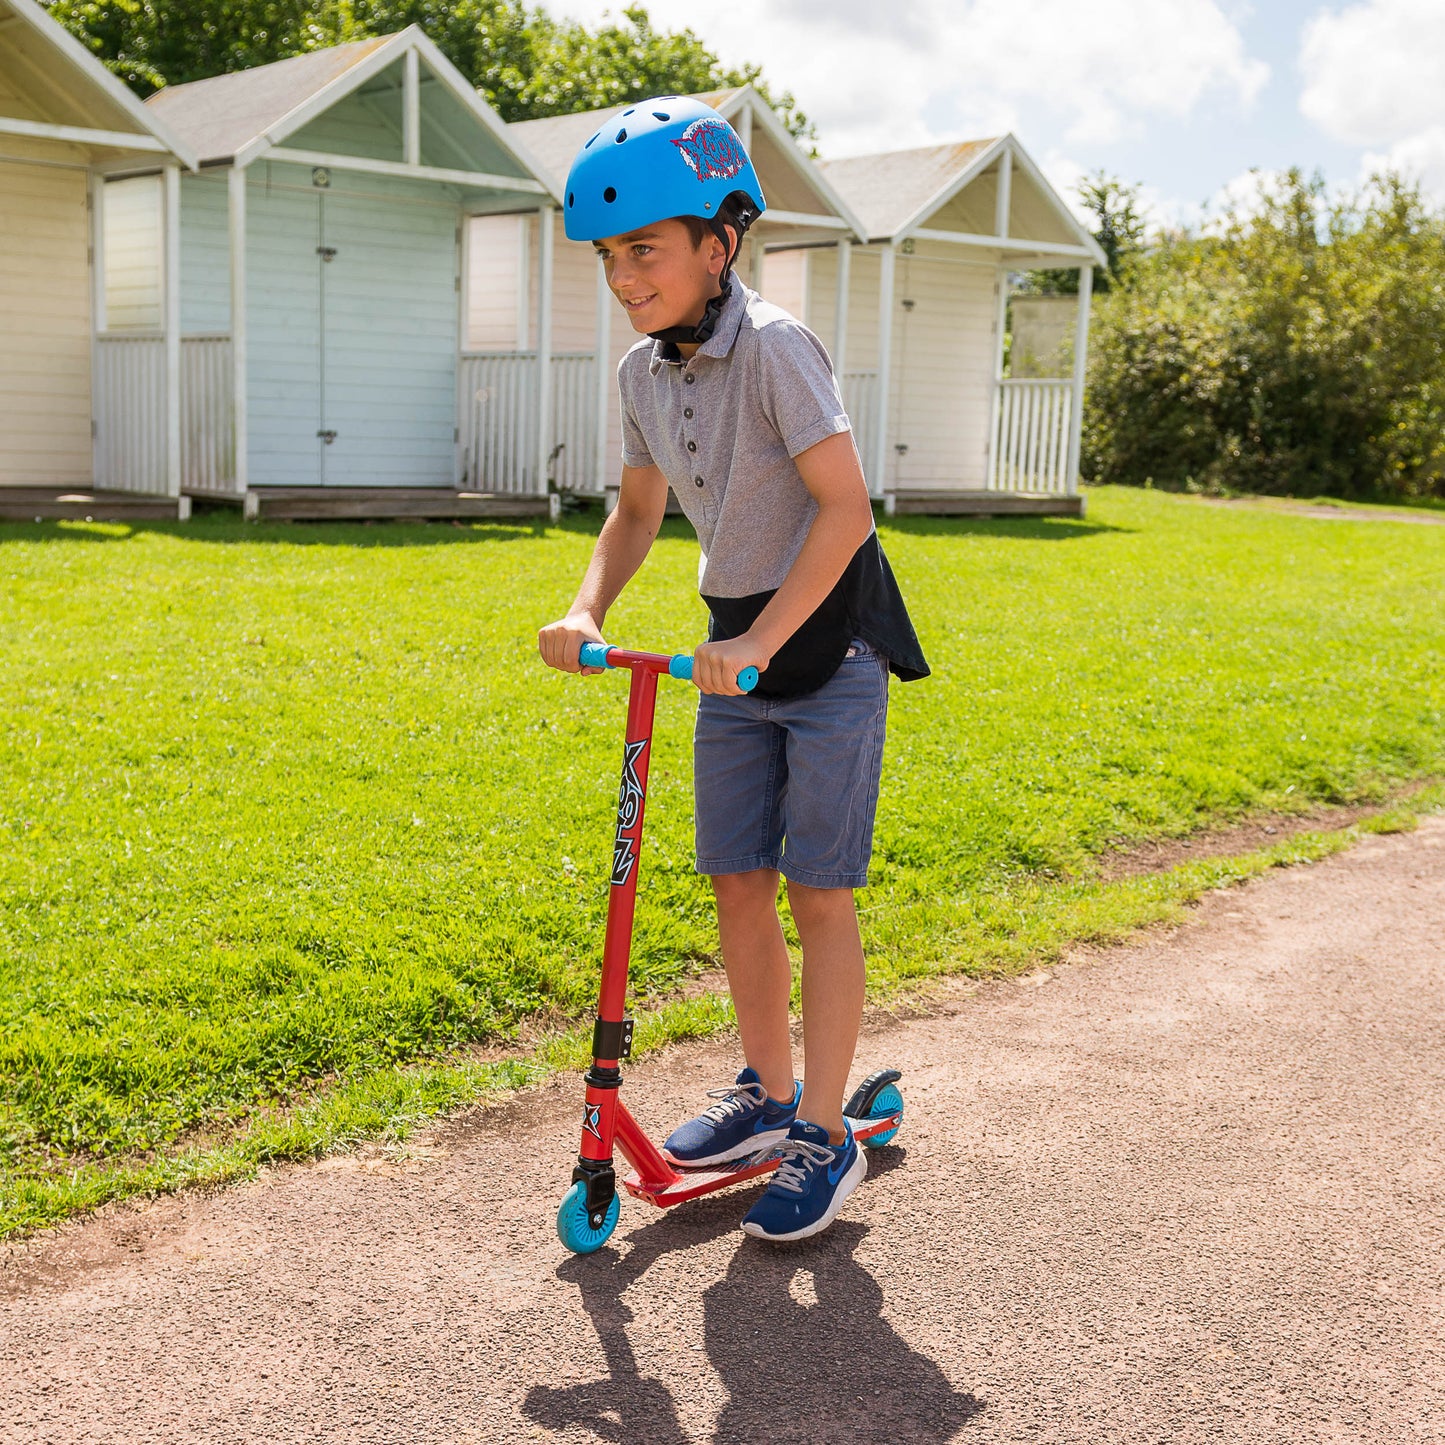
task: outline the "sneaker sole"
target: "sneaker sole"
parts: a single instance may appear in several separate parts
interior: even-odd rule
[[[792,1121],[778,1129],[765,1131],[752,1137],[743,1143],[723,1152],[705,1157],[687,1158],[678,1158],[665,1148],[661,1152],[668,1162],[679,1168],[703,1168],[743,1158],[766,1151],[786,1138]]]
[[[789,1242],[809,1237],[826,1229],[832,1222],[847,1199],[866,1175],[868,1162],[860,1145],[854,1162],[839,1182],[828,1209],[820,1219],[796,1231],[778,1234],[767,1233],[759,1225],[746,1223],[742,1225],[742,1231],[750,1236],[774,1242]]]

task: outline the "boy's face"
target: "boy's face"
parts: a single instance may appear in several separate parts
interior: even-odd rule
[[[596,241],[593,246],[603,263],[608,285],[625,310],[634,329],[641,333],[657,332],[675,326],[693,325],[701,320],[708,300],[719,293],[719,279],[726,260],[726,251],[716,236],[709,232],[698,247],[694,247],[688,228],[678,220],[668,218],[633,232]]]

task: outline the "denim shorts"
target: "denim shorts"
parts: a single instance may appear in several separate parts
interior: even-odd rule
[[[834,676],[818,690],[799,697],[779,700],[701,694],[694,741],[697,870],[708,876],[771,869],[800,884],[820,888],[856,888],[866,886],[884,745],[889,673],[883,656],[856,640]]]

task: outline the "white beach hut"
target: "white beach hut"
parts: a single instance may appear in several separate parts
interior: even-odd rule
[[[82,46],[30,0],[0,0],[0,517],[178,517],[188,510],[181,492],[178,331],[173,307],[175,197],[181,166],[194,166],[194,155]],[[150,347],[144,395],[126,387],[116,337],[107,327],[107,253],[93,198],[107,175],[121,176],[139,166],[158,172],[158,196],[171,202],[157,226],[147,263],[155,273],[157,304],[145,335]]]
[[[516,138],[419,28],[339,46],[258,68],[161,90],[146,105],[199,155],[201,171],[180,181],[179,230],[183,408],[191,444],[182,487],[192,495],[243,500],[247,517],[460,516],[547,510],[546,493],[519,494],[464,470],[459,443],[466,412],[458,407],[458,371],[464,303],[461,249],[466,216],[527,207],[549,215],[554,199]],[[149,205],[144,197],[117,192],[105,198],[131,218]],[[134,234],[137,222],[112,216],[112,234]]]
[[[817,163],[820,171],[863,221],[867,244],[796,252],[792,264],[804,270],[802,319],[825,336],[836,330],[835,366],[870,379],[864,404],[855,417],[871,491],[892,511],[1082,513],[1076,478],[1092,269],[1106,258],[1012,134],[997,138]],[[1072,374],[1064,379],[1005,375],[1004,348],[1010,272],[1043,268],[1078,268],[1081,283],[1075,315]],[[769,253],[769,276],[785,257]],[[847,297],[847,315],[839,325],[837,307]]]
[[[483,218],[470,222],[467,337],[463,392],[476,402],[472,435],[478,466],[513,467],[521,474],[538,464],[532,450],[509,440],[508,416],[523,417],[522,438],[529,437],[536,404],[551,416],[551,442],[544,460],[552,486],[579,495],[601,496],[617,485],[621,439],[616,387],[616,364],[637,338],[608,289],[591,246],[565,240],[560,211],[541,227],[535,212]],[[812,164],[762,97],[750,86],[697,96],[723,114],[749,149],[768,203],[739,257],[738,271],[757,285],[766,246],[835,245],[839,238],[862,239],[861,224],[824,175]],[[618,108],[512,124],[509,129],[543,168],[555,194],[560,196],[570,164],[581,147]],[[528,399],[529,380],[537,373],[539,355],[546,358],[551,394]],[[551,278],[551,304],[540,325],[538,297],[548,289],[543,278]],[[773,286],[769,296],[787,307],[802,299]]]

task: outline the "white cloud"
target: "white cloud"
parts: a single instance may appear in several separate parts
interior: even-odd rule
[[[1299,103],[1302,114],[1334,138],[1359,145],[1394,144],[1437,127],[1445,111],[1445,5],[1439,0],[1364,0],[1335,13],[1322,14],[1303,30],[1300,63],[1304,81]]]
[[[1029,145],[1031,135],[1060,133],[1071,149],[1104,144],[1161,118],[1181,119],[1214,95],[1248,106],[1266,80],[1269,68],[1248,55],[1240,31],[1217,0],[975,0],[916,0],[910,5],[881,6],[874,0],[737,0],[702,12],[687,0],[650,0],[649,15],[660,29],[691,28],[728,63],[760,62],[771,84],[790,91],[818,128],[821,150],[830,156],[886,150],[1014,130]],[[555,10],[595,24],[605,11],[621,12],[617,0],[553,0]]]
[[[1364,156],[1361,168],[1362,179],[1386,169],[1400,172],[1420,184],[1424,190],[1438,197],[1445,196],[1445,124],[1435,124],[1404,138],[1382,152],[1369,152]]]

